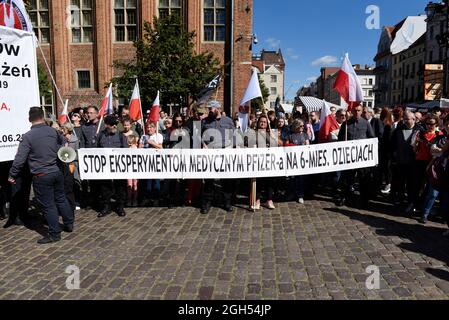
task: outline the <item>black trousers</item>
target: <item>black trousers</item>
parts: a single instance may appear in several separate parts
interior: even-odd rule
[[[101,203],[103,208],[110,206],[111,202],[111,198],[115,195],[115,199],[117,203],[117,208],[123,208],[125,204],[125,201],[127,193],[127,188],[126,181],[122,180],[103,180],[99,182],[101,193]]]
[[[266,201],[271,201],[273,200],[274,190],[275,180],[272,178],[260,178],[256,180],[257,186],[256,184],[257,192],[257,199],[261,199],[262,198],[262,194],[264,193],[266,197]]]
[[[15,184],[11,185],[10,211],[9,221],[14,221],[18,217],[22,219],[27,215],[29,208],[30,197],[32,181],[32,177],[27,168],[21,172],[20,177],[17,177]]]
[[[69,164],[62,164],[62,171],[64,178],[64,190],[70,207],[74,212],[76,207],[75,198],[74,188],[75,184],[74,175],[70,170],[70,168]]]
[[[214,180],[207,179],[209,180],[204,180],[203,186],[202,199],[202,208],[210,207],[214,198],[215,191]],[[232,180],[224,179],[220,180],[222,189],[222,194],[225,206],[231,206],[231,201],[233,189],[234,181]]]
[[[408,164],[396,164],[392,165],[392,194],[393,200],[401,202],[405,199],[405,193],[407,193],[407,203],[415,203],[417,206],[418,198],[418,187],[416,186],[417,180],[415,176],[416,172],[414,171],[416,168],[415,163]]]
[[[363,204],[367,204],[370,199],[372,195],[371,184],[370,186],[371,180],[371,168],[364,168],[360,169],[345,171],[342,173],[341,182],[341,197],[348,200],[351,196],[351,188],[355,183],[357,179],[359,183],[359,188],[361,200]]]

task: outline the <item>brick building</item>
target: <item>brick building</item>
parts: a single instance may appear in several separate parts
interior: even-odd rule
[[[235,111],[251,76],[252,40],[252,24],[253,0],[60,0],[56,1],[44,0],[29,0],[29,13],[47,59],[51,64],[52,71],[64,99],[69,99],[71,107],[78,106],[99,105],[106,91],[105,85],[117,72],[112,66],[114,61],[124,61],[133,59],[135,52],[132,42],[141,37],[144,21],[152,21],[154,16],[162,16],[172,13],[181,15],[184,26],[188,31],[196,31],[197,36],[195,42],[197,52],[208,51],[213,52],[224,64],[226,55],[225,41],[228,30],[233,30],[233,39],[232,90],[233,106]],[[230,8],[231,3],[234,4],[232,28],[227,28],[227,12],[226,7]],[[219,93],[219,99],[224,100],[223,84]],[[54,100],[60,110],[61,106],[55,95]],[[42,56],[38,51],[38,58],[42,63]],[[226,56],[231,56],[229,50]]]

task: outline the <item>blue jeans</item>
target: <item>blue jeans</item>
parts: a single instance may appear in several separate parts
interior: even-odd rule
[[[425,190],[424,195],[425,195],[423,207],[423,216],[427,218],[428,218],[435,203],[435,202],[439,195],[439,191],[434,189],[430,184],[428,184]]]
[[[148,197],[154,200],[159,200],[160,196],[161,184],[159,179],[154,179],[150,180],[145,180],[146,189],[145,187],[146,194]]]
[[[37,200],[43,208],[44,215],[48,223],[49,235],[54,238],[60,238],[61,229],[59,223],[59,215],[61,215],[65,226],[69,227],[73,227],[74,221],[74,211],[70,208],[64,189],[64,179],[62,174],[60,171],[52,173],[41,176],[35,176],[33,179],[34,190]]]

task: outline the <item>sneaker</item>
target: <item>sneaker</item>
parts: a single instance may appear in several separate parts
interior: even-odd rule
[[[49,236],[44,237],[44,238],[37,241],[38,244],[43,245],[49,244],[61,241],[61,239],[60,237],[56,238]]]
[[[266,205],[268,209],[273,210],[277,208],[275,207],[273,201],[269,200],[271,201],[268,201]]]
[[[303,198],[299,198],[298,201],[299,204],[304,204],[304,199]]]
[[[75,211],[80,211],[81,209],[81,207],[80,206],[76,206],[75,209]]]
[[[427,224],[428,220],[427,217],[423,216],[419,221],[420,223],[424,225]]]
[[[387,184],[383,190],[381,190],[382,195],[383,194],[389,194],[391,191],[391,186],[389,183],[388,186]]]

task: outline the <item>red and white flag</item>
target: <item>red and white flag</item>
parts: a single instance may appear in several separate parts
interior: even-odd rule
[[[131,99],[130,106],[129,105],[130,111],[130,117],[132,121],[136,121],[142,124],[143,117],[141,101],[139,85],[137,79],[136,82]]]
[[[338,73],[334,87],[334,90],[338,92],[348,105],[348,111],[351,111],[354,107],[358,105],[364,101],[363,92],[360,81],[349,59],[348,53],[346,55],[343,64],[340,71]]]
[[[27,13],[23,0],[0,0],[0,26],[3,26],[15,29],[17,29],[33,33],[33,28],[32,23]]]
[[[107,115],[112,115],[113,113],[113,102],[112,87],[112,83],[111,83],[109,88],[103,101],[102,104],[101,108],[99,112],[99,116],[102,118],[103,118]]]
[[[68,100],[66,100],[64,106],[63,110],[59,117],[58,118],[59,124],[62,125],[69,121],[68,114]]]
[[[327,101],[323,100],[323,107],[321,111],[320,129],[319,132],[319,142],[321,143],[325,143],[329,141],[328,137],[330,133],[338,129],[339,129],[339,125],[335,117],[332,113],[330,109],[330,107]]]
[[[157,96],[154,102],[150,112],[147,118],[147,123],[150,122],[157,124],[159,120],[160,116],[160,94],[158,90]]]

